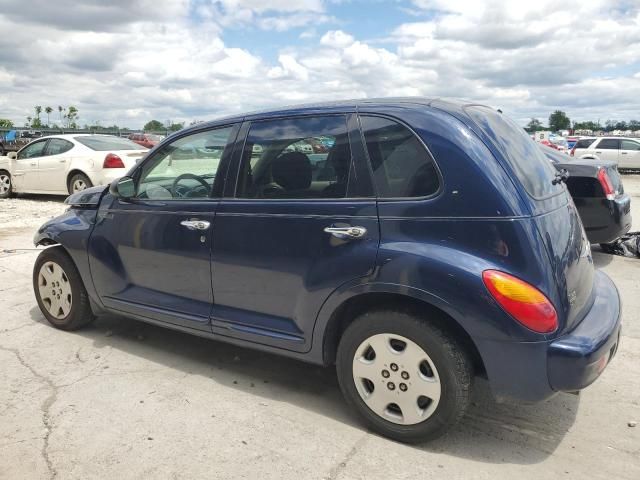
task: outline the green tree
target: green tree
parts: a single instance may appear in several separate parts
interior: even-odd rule
[[[157,120],[151,120],[144,125],[143,130],[146,131],[164,131],[165,127],[162,122],[161,122]]]
[[[569,118],[564,111],[556,110],[549,117],[549,128],[553,131],[557,131],[555,132],[562,130],[571,128],[571,122]]]
[[[47,127],[51,126],[50,125],[50,115],[53,111],[52,107],[48,106],[45,108],[45,112],[47,116]]]
[[[34,108],[35,114],[36,114],[36,118],[38,121],[39,124],[40,122],[40,115],[42,111],[42,106],[38,105],[37,104]]]
[[[539,120],[535,118],[531,118],[531,120],[530,120],[525,128],[525,130],[529,132],[529,133],[533,133],[544,129],[544,128],[542,124]]]
[[[184,129],[184,122],[180,123],[171,123],[167,128],[168,130],[173,132],[181,130],[183,127]]]
[[[1,119],[0,117],[0,128],[12,128],[14,125],[12,121],[8,119]]]
[[[67,110],[66,116],[67,122],[67,126],[74,129],[77,128],[76,119],[77,121],[79,117],[78,110],[75,106],[69,106]]]
[[[61,126],[63,123],[63,118],[62,113],[64,109],[63,108],[60,104],[57,109],[58,109],[59,115],[59,119]]]

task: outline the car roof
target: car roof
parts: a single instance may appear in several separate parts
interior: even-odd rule
[[[370,98],[343,100],[292,105],[227,116],[194,125],[181,130],[180,134],[191,131],[225,124],[251,120],[274,118],[286,115],[301,115],[317,113],[344,113],[356,111],[361,108],[373,107],[384,108],[401,106],[405,108],[413,108],[417,109],[432,106],[450,113],[459,112],[466,106],[479,104],[466,100],[436,97],[432,98],[424,97],[386,97],[384,98]]]

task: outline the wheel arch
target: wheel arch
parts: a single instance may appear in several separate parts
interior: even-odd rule
[[[342,334],[351,322],[364,312],[369,311],[392,308],[407,312],[433,323],[450,333],[464,345],[473,360],[474,367],[477,373],[485,374],[485,366],[476,344],[465,328],[453,316],[450,309],[443,308],[439,301],[434,301],[426,295],[420,295],[415,292],[410,293],[399,291],[398,286],[383,288],[379,287],[371,291],[357,292],[345,299],[337,305],[321,328],[322,344],[322,356],[324,365],[334,365],[338,346]]]
[[[70,188],[70,183],[72,178],[77,174],[81,174],[88,178],[90,180],[92,179],[91,178],[89,174],[77,167],[72,167],[67,174],[66,181],[66,186],[68,191]]]

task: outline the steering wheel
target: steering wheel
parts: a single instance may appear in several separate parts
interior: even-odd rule
[[[190,179],[195,180],[205,187],[208,194],[210,186],[203,178],[191,173],[186,173],[180,175],[174,179],[171,189],[172,195],[175,199],[176,195],[183,197],[186,195],[177,194],[176,188],[179,182],[183,180]]]

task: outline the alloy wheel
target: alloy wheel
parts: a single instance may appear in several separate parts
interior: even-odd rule
[[[9,176],[5,174],[0,174],[0,195],[3,195],[9,192],[11,187],[11,181]]]
[[[399,335],[385,333],[373,335],[362,342],[355,352],[352,369],[354,383],[361,398],[370,409],[379,416],[393,423],[404,425],[414,425],[427,419],[436,411],[442,392],[440,378],[433,362],[427,353],[417,344],[409,339]]]
[[[77,179],[73,181],[72,186],[72,191],[75,193],[86,189],[88,187],[87,186],[84,180],[80,179]]]

